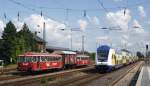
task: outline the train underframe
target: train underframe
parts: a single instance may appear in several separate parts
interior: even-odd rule
[[[96,70],[100,72],[110,72],[114,70],[122,67],[124,65],[118,64],[120,65],[96,65]]]

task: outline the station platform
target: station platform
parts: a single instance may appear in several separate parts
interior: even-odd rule
[[[136,86],[150,86],[150,64],[144,64],[142,68],[141,67],[141,71],[139,75],[138,79],[136,83]]]

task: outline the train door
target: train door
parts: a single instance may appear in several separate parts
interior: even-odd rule
[[[35,57],[37,58],[37,69],[40,69],[40,56]]]
[[[116,63],[116,59],[114,54],[112,54],[112,65],[115,65]]]
[[[62,65],[65,69],[65,61],[66,63],[65,59],[65,55],[62,54]]]
[[[74,61],[75,63],[74,55],[73,56],[71,53],[70,58],[69,60],[70,64],[75,64]]]

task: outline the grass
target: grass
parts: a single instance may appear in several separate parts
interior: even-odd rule
[[[41,78],[41,83],[46,83],[47,81],[48,80],[44,77]]]
[[[17,66],[17,64],[10,64],[4,67],[5,68],[16,68]]]

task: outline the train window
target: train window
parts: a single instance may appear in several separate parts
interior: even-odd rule
[[[53,61],[57,61],[57,57],[53,57]]]
[[[53,57],[47,57],[47,61],[52,61],[53,59]]]
[[[20,62],[24,62],[25,61],[25,57],[23,56],[19,56],[21,57],[18,57],[17,61]]]
[[[84,60],[84,57],[81,57],[81,60]]]
[[[61,57],[42,57],[41,60],[44,61],[60,61],[61,59]]]
[[[25,62],[32,62],[32,57],[25,57]]]
[[[77,60],[80,60],[80,57],[77,57]]]
[[[49,58],[47,57],[45,57],[47,62],[48,60],[49,62]]]
[[[38,62],[42,61],[40,60],[40,56],[35,57],[37,58],[37,62]]]
[[[21,56],[19,57],[18,57],[17,61],[20,62],[35,62],[40,61],[40,58],[38,57],[33,57],[25,56],[27,57]]]
[[[80,58],[83,60],[87,60],[89,58],[85,57]]]
[[[53,57],[53,60],[51,61],[60,61],[61,59],[61,57]]]
[[[98,59],[101,60],[107,60],[108,58],[109,51],[98,51],[97,54]]]
[[[52,61],[52,58],[50,57],[48,57],[48,61]]]
[[[36,62],[37,60],[37,58],[36,57],[32,57],[32,62]]]
[[[61,61],[61,57],[59,57],[58,56],[57,61]]]
[[[47,61],[47,58],[45,57],[41,57],[41,61]]]

